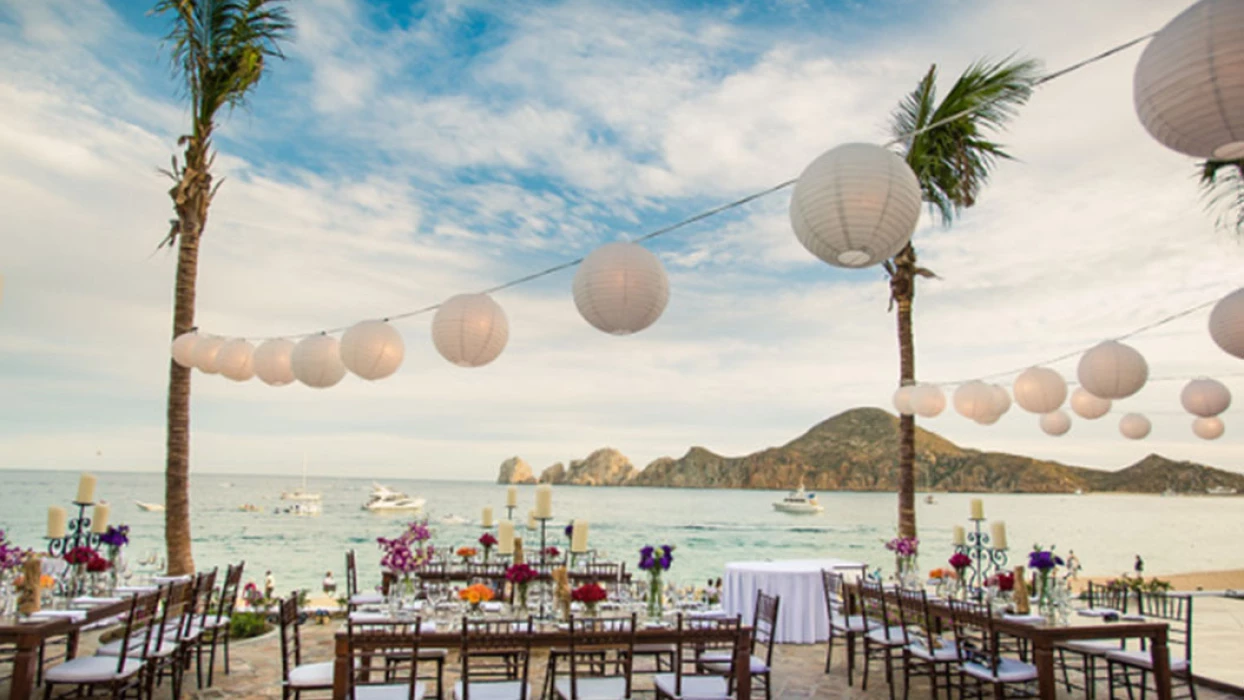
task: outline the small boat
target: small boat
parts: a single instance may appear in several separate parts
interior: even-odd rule
[[[927,494],[924,499],[925,504],[936,504],[937,502],[932,494]]]
[[[263,510],[258,506],[250,503],[239,506],[238,510],[242,512],[260,512]]]
[[[815,495],[806,492],[801,481],[798,489],[789,493],[783,500],[773,502],[773,508],[778,511],[794,514],[814,514],[822,512],[824,508],[818,502]]]
[[[319,502],[311,501],[306,502],[297,502],[281,510],[282,514],[301,516],[317,516],[321,515],[321,506]]]
[[[140,510],[148,512],[165,512],[165,505],[149,503],[139,501],[135,501],[135,503]]]
[[[297,501],[302,502],[319,502],[321,499],[321,494],[307,491],[307,460],[304,454],[302,481],[302,485],[288,492],[282,492],[281,496],[281,500]]]
[[[376,512],[418,511],[422,509],[427,499],[413,498],[403,493],[394,491],[385,486],[373,483],[373,490],[369,500],[361,509]]]
[[[440,517],[440,522],[444,524],[455,525],[468,524],[468,519],[462,516],[455,514],[448,514]]]

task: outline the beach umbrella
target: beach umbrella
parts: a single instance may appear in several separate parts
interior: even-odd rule
[[[1209,319],[1209,329],[1212,340],[1224,351],[1238,358],[1244,358],[1244,287],[1227,295],[1217,302],[1211,312]]]
[[[1223,435],[1225,428],[1223,421],[1216,417],[1198,417],[1193,420],[1192,427],[1194,434],[1199,437],[1206,440],[1214,440]]]
[[[400,333],[388,322],[377,320],[368,320],[356,323],[345,331],[340,342],[340,358],[346,369],[363,379],[370,380],[382,379],[391,375],[401,366],[404,356],[404,342]]]
[[[206,374],[216,374],[219,370],[217,362],[218,354],[225,341],[222,337],[210,336],[201,336],[194,346],[193,353],[194,366]]]
[[[1120,419],[1119,428],[1122,435],[1130,439],[1137,440],[1145,438],[1151,431],[1151,422],[1144,415],[1136,413],[1127,413]]]
[[[977,422],[989,417],[1002,415],[997,411],[997,400],[991,386],[979,380],[973,380],[960,385],[953,394],[953,404],[956,411],[963,416]]]
[[[287,339],[273,339],[264,342],[254,351],[253,360],[255,372],[261,381],[271,386],[283,386],[291,383],[296,380],[291,364],[291,357],[295,344]]]
[[[1073,411],[1081,417],[1090,420],[1099,418],[1107,414],[1112,406],[1112,401],[1094,395],[1082,387],[1078,387],[1070,396],[1070,405]]]
[[[177,336],[171,344],[171,353],[175,362],[181,366],[187,368],[194,368],[194,349],[199,339],[199,334],[195,331],[190,331]]]
[[[1033,413],[1042,414],[1049,413],[1061,407],[1067,396],[1066,382],[1059,373],[1051,369],[1042,367],[1032,367],[1019,374],[1013,385],[1014,401],[1023,409]]]
[[[1106,399],[1121,399],[1134,395],[1144,386],[1148,378],[1148,367],[1143,355],[1130,346],[1113,340],[1108,340],[1100,343],[1087,351],[1082,355],[1077,368],[1077,377],[1081,386],[1095,396]]]
[[[1042,430],[1049,435],[1054,436],[1060,436],[1065,434],[1070,430],[1072,423],[1070,418],[1066,412],[1060,409],[1049,413],[1043,414],[1039,420],[1039,424]]]
[[[809,164],[795,183],[789,211],[795,235],[803,246],[822,261],[838,267],[860,268],[878,264],[892,257],[907,245],[917,225],[921,209],[921,189],[915,174],[900,156],[878,145],[862,143],[848,143],[829,150]]]
[[[626,242],[612,242],[599,247],[586,257],[575,274],[572,287],[574,301],[579,312],[591,325],[604,332],[616,335],[629,335],[649,327],[661,316],[668,302],[669,294],[668,277],[657,256],[638,244]]]
[[[235,381],[246,381],[252,378],[255,374],[253,362],[254,347],[247,341],[241,338],[235,338],[224,343],[218,352],[216,364],[221,375]]]
[[[946,397],[940,388],[933,384],[918,384],[912,389],[911,398],[911,404],[915,413],[923,417],[936,417],[943,411],[946,405]]]
[[[1149,41],[1136,66],[1133,82],[1134,103],[1140,121],[1153,137],[1168,148],[1194,157],[1219,160],[1244,159],[1244,4],[1238,0],[1200,0],[1176,16]]]
[[[508,321],[503,309],[487,294],[461,294],[452,297],[441,304],[432,321],[432,339],[437,350],[449,362],[462,367],[478,367],[488,364],[498,357],[508,342]]]
[[[911,402],[911,395],[914,385],[902,385],[895,392],[892,399],[893,404],[897,412],[901,415],[911,415],[915,412]]]
[[[297,380],[308,386],[315,388],[328,388],[338,383],[345,375],[346,369],[340,357],[339,342],[335,337],[325,334],[306,337],[296,344],[291,353],[290,362],[293,373]]]
[[[1180,393],[1180,400],[1184,409],[1196,416],[1208,418],[1222,414],[1231,404],[1231,395],[1229,389],[1224,385],[1216,380],[1208,378],[1198,378],[1188,382]]]

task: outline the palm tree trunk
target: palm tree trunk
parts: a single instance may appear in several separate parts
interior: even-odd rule
[[[897,307],[897,325],[900,359],[900,385],[913,384],[915,379],[914,342],[912,323],[912,306],[914,299],[916,271],[916,258],[914,249],[909,244],[893,258],[894,271],[890,279],[892,297]],[[915,417],[911,415],[901,415],[900,420],[898,507],[900,536],[917,537],[915,510]]]

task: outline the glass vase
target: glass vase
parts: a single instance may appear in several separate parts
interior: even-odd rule
[[[518,616],[525,617],[529,615],[529,606],[528,601],[529,583],[519,583],[517,589],[514,605],[517,610]]]
[[[897,565],[897,578],[901,588],[909,590],[917,590],[921,588],[923,584],[915,557],[898,557],[896,561]]]
[[[1057,612],[1055,599],[1054,584],[1049,571],[1041,571],[1037,579],[1037,610],[1047,623],[1054,623],[1057,619]]]
[[[661,583],[661,576],[659,570],[654,567],[650,572],[649,587],[647,603],[647,614],[650,619],[659,620],[663,615],[663,589]]]

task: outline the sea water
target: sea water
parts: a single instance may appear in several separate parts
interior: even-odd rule
[[[590,546],[606,559],[624,561],[633,572],[641,546],[675,545],[675,564],[666,578],[683,586],[722,576],[726,562],[831,557],[861,561],[891,571],[894,563],[883,543],[896,534],[897,502],[894,493],[825,492],[816,494],[825,509],[820,515],[792,515],[775,511],[771,504],[785,494],[775,491],[554,486],[554,519],[548,522],[545,543],[567,549],[564,528],[571,518],[590,522]],[[974,529],[968,518],[970,498],[983,498],[987,521],[1005,520],[1012,564],[1024,563],[1034,543],[1076,553],[1087,575],[1112,575],[1131,570],[1137,553],[1145,559],[1147,574],[1244,568],[1239,538],[1244,531],[1244,500],[1238,497],[1119,495],[936,494],[934,505],[918,499],[917,517],[920,534],[920,565],[927,569],[946,565],[953,525]],[[376,537],[397,535],[413,514],[378,514],[362,510],[373,486],[370,478],[309,478],[308,490],[323,494],[322,515],[306,518],[282,512],[293,503],[280,500],[280,494],[299,485],[300,477],[197,474],[191,480],[193,555],[199,569],[245,560],[246,578],[260,582],[271,569],[280,592],[303,587],[318,593],[323,575],[331,570],[344,590],[344,552],[355,548],[364,587],[379,579]],[[427,501],[423,515],[430,519],[436,547],[473,546],[483,530],[479,525],[483,506],[504,519],[506,487],[492,483],[385,479],[384,485]],[[0,525],[17,544],[43,550],[48,505],[72,508],[78,473],[48,471],[4,471],[0,473]],[[135,501],[163,504],[163,475],[155,473],[99,473],[97,497],[112,503],[111,523],[131,526],[131,541],[126,555],[131,562],[163,555],[164,513],[139,511]],[[520,486],[515,530],[529,549],[539,545],[540,532],[525,530],[526,514],[533,506],[534,486]],[[448,515],[466,519],[466,523],[443,523]],[[239,510],[245,503],[260,507],[258,513]]]

